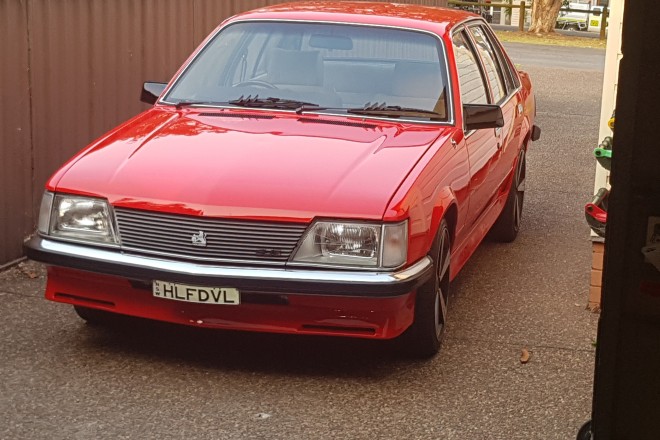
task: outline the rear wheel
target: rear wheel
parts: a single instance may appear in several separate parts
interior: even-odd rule
[[[526,174],[526,166],[525,149],[521,150],[517,163],[516,169],[505,205],[502,212],[489,232],[488,238],[494,241],[503,242],[510,242],[514,241],[518,234],[520,228],[522,216],[524,198]]]
[[[445,332],[449,289],[450,257],[451,246],[449,229],[445,220],[443,219],[439,228],[436,239],[429,254],[434,262],[434,277],[418,289],[416,296],[414,321],[410,328],[401,336],[402,348],[409,355],[419,358],[427,358],[436,354],[439,350]]]

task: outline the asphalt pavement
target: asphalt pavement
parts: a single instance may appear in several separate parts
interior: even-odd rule
[[[604,68],[604,50],[589,48],[581,48],[577,47],[568,49],[560,46],[550,46],[509,42],[505,44],[508,53],[515,63],[529,66],[567,69],[574,70],[595,71],[602,72]]]
[[[130,320],[114,328],[91,327],[79,320],[70,307],[43,300],[44,275],[42,267],[28,262],[0,274],[0,439],[437,439],[562,439],[572,439],[590,413],[597,316],[585,310],[590,275],[591,247],[582,209],[591,196],[595,163],[590,153],[597,144],[603,51],[506,44],[514,61],[531,74],[536,92],[542,138],[529,148],[523,228],[514,244],[483,243],[453,284],[446,339],[440,354],[430,361],[409,361],[392,355],[387,344],[356,340],[218,332]],[[532,353],[528,364],[519,362],[522,348]]]

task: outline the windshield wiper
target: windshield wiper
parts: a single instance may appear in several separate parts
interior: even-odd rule
[[[295,109],[296,113],[301,114],[306,111],[333,110],[337,110],[352,114],[396,117],[416,117],[426,117],[433,120],[444,120],[447,118],[444,114],[429,110],[404,107],[393,105],[381,104],[377,103],[371,104],[369,101],[364,107],[358,108],[325,107],[314,104],[305,104]]]
[[[185,107],[194,106],[211,106],[226,105],[226,103],[217,102],[209,101],[187,100],[182,100],[174,104],[176,109],[178,110]]]
[[[237,99],[228,101],[229,104],[245,107],[260,108],[270,108],[277,109],[298,110],[299,108],[309,106],[315,108],[320,108],[315,104],[307,102],[289,99],[271,97],[265,98],[261,98],[257,95],[253,96],[249,95],[247,97],[243,96]]]
[[[331,110],[339,110],[344,111],[347,109],[340,107],[327,107],[314,104],[313,104],[304,103],[294,110],[297,114],[301,114],[304,112],[308,111]]]
[[[405,107],[394,105],[388,105],[385,103],[372,103],[368,102],[363,108],[352,108],[346,109],[346,113],[378,116],[380,115],[393,117],[410,116],[414,117],[415,116],[427,117],[431,119],[437,119],[444,120],[447,118],[444,114],[429,110]]]

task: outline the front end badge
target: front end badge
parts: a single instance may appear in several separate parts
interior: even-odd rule
[[[202,247],[206,247],[207,245],[207,235],[204,231],[200,231],[197,233],[193,234],[191,238],[191,242],[193,246]]]

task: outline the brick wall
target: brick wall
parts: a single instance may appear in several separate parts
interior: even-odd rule
[[[588,309],[595,312],[600,310],[602,283],[603,270],[604,252],[604,243],[593,242],[592,247],[592,257],[591,278],[589,291],[588,306],[587,304]]]

